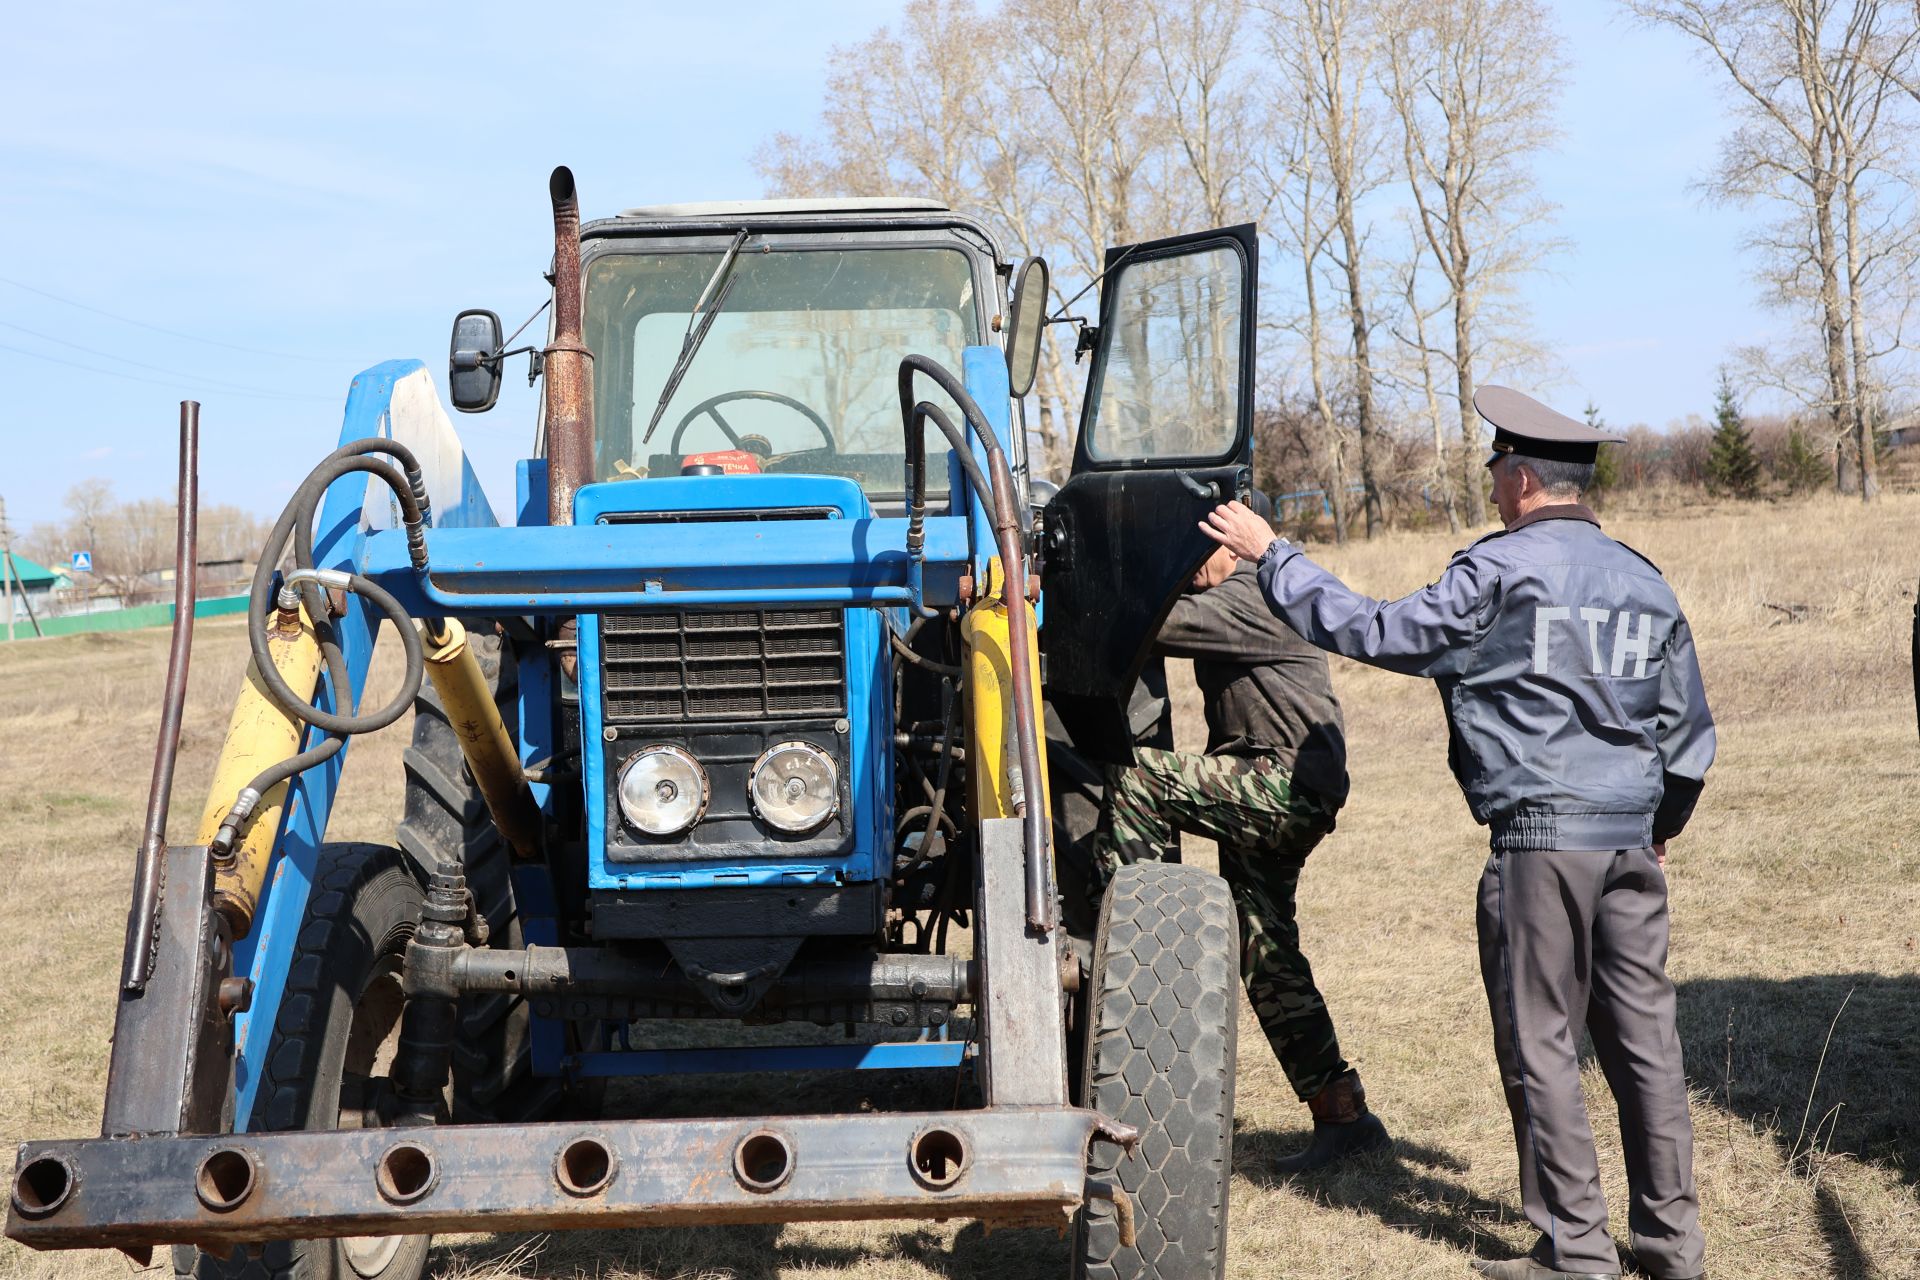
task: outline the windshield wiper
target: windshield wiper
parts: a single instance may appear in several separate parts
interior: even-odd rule
[[[748,234],[747,228],[740,228],[695,303],[679,356],[667,379],[641,442],[644,446],[651,439],[681,381],[725,302],[734,282],[733,269]]]

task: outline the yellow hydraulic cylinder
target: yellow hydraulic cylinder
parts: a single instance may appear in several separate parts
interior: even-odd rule
[[[230,722],[196,838],[198,844],[211,844],[242,790],[263,770],[296,754],[303,725],[268,697],[255,663],[250,661]],[[227,858],[215,860],[214,906],[229,920],[235,939],[247,934],[259,897],[286,800],[288,785],[284,780],[261,797]],[[304,610],[278,610],[267,626],[267,646],[273,665],[293,692],[311,703],[322,663],[318,643]]]
[[[439,635],[422,626],[426,672],[433,684],[471,772],[494,821],[517,858],[536,859],[540,852],[540,813],[528,785],[513,738],[506,729],[485,676],[458,620],[444,619]]]
[[[1012,692],[1010,628],[1000,561],[997,557],[990,562],[989,591],[982,592],[961,622],[967,657],[966,695],[969,732],[968,770],[973,814],[978,820],[1016,816],[1014,793],[1019,767]],[[1029,669],[1034,683],[1032,702],[1037,717],[1042,703],[1038,683],[1039,663],[1036,624],[1031,605],[1023,600],[1018,603],[1028,614]],[[1026,803],[1045,807],[1047,790],[1044,725],[1035,725],[1040,738],[1041,779],[1021,779]]]

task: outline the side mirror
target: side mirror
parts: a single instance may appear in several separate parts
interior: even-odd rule
[[[1042,337],[1045,328],[1049,281],[1049,269],[1043,257],[1031,257],[1022,265],[1012,289],[1006,349],[1010,389],[1015,399],[1027,395],[1035,381]]]
[[[454,407],[461,412],[474,413],[491,409],[497,400],[502,380],[500,354],[502,347],[502,324],[497,314],[483,309],[471,309],[459,313],[454,320],[450,347],[449,394]]]
[[[1038,523],[1041,515],[1059,491],[1059,486],[1046,478],[1031,475],[1028,480],[1028,503],[1034,525]]]

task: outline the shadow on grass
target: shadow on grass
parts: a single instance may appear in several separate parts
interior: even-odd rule
[[[1819,975],[1788,979],[1737,978],[1692,980],[1678,984],[1678,1021],[1691,1086],[1708,1093],[1713,1103],[1771,1133],[1786,1165],[1804,1174],[1822,1154],[1845,1154],[1895,1172],[1910,1185],[1920,1184],[1920,1113],[1913,1101],[1920,1093],[1920,977],[1856,973]],[[1836,1206],[1834,1215],[1844,1237],[1852,1236]]]
[[[432,1258],[432,1274],[483,1279],[496,1276],[575,1276],[726,1277],[730,1280],[772,1280],[813,1270],[914,1263],[951,1280],[993,1276],[996,1280],[1065,1275],[1068,1265],[1068,1242],[1054,1232],[1034,1230],[987,1231],[977,1223],[968,1224],[950,1240],[931,1228],[903,1222],[857,1243],[824,1243],[783,1238],[784,1227],[774,1225],[721,1228],[682,1228],[491,1237],[435,1248]]]
[[[1825,1154],[1845,1154],[1887,1169],[1912,1185],[1920,1182],[1920,1064],[1920,978],[1857,973],[1783,979],[1705,979],[1679,983],[1678,1021],[1691,1085],[1715,1106],[1773,1136],[1784,1164],[1805,1173]],[[435,1273],[480,1277],[495,1275],[711,1277],[768,1280],[808,1270],[914,1263],[949,1280],[1016,1280],[1065,1274],[1070,1245],[1049,1231],[986,1231],[972,1223],[952,1237],[928,1227],[901,1222],[853,1243],[808,1241],[772,1226],[506,1236],[453,1243],[433,1252]],[[1370,1214],[1391,1228],[1481,1257],[1513,1256],[1506,1229],[1520,1220],[1517,1202],[1480,1195],[1462,1185],[1466,1164],[1444,1148],[1398,1139],[1392,1151],[1318,1174],[1282,1179],[1269,1172],[1273,1161],[1304,1143],[1306,1131],[1241,1128],[1235,1138],[1235,1171],[1263,1189],[1284,1188],[1316,1202]],[[1815,1213],[1834,1277],[1876,1275],[1837,1191],[1815,1182]],[[1612,1115],[1595,1113],[1596,1128],[1614,1124]]]
[[[1464,1187],[1456,1178],[1467,1171],[1467,1165],[1447,1150],[1398,1138],[1389,1152],[1360,1157],[1319,1173],[1282,1177],[1270,1171],[1274,1160],[1299,1148],[1308,1136],[1305,1131],[1283,1132],[1243,1128],[1235,1135],[1235,1172],[1264,1189],[1287,1189],[1329,1206],[1369,1213],[1391,1228],[1422,1238],[1446,1243],[1475,1256],[1497,1258],[1515,1256],[1515,1251],[1490,1229],[1519,1220],[1518,1204],[1486,1198]]]

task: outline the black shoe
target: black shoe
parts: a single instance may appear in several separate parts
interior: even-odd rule
[[[1283,1177],[1321,1170],[1352,1156],[1387,1150],[1391,1147],[1391,1138],[1379,1118],[1369,1112],[1348,1123],[1315,1121],[1311,1142],[1302,1152],[1275,1161],[1273,1171]]]
[[[1628,1276],[1649,1278],[1649,1280],[1666,1280],[1666,1278],[1654,1277],[1645,1267],[1632,1249],[1627,1246],[1615,1244],[1621,1264],[1623,1273]],[[1673,1278],[1673,1280],[1707,1280],[1705,1271],[1691,1277]]]
[[[1529,1256],[1505,1260],[1474,1260],[1471,1265],[1475,1271],[1494,1280],[1620,1280],[1620,1272],[1571,1272],[1552,1269]]]
[[[1314,1122],[1313,1135],[1306,1150],[1274,1162],[1274,1171],[1282,1176],[1313,1172],[1325,1168],[1351,1156],[1388,1149],[1392,1143],[1382,1123],[1368,1111],[1365,1089],[1356,1070],[1349,1069],[1329,1081],[1307,1104]]]

